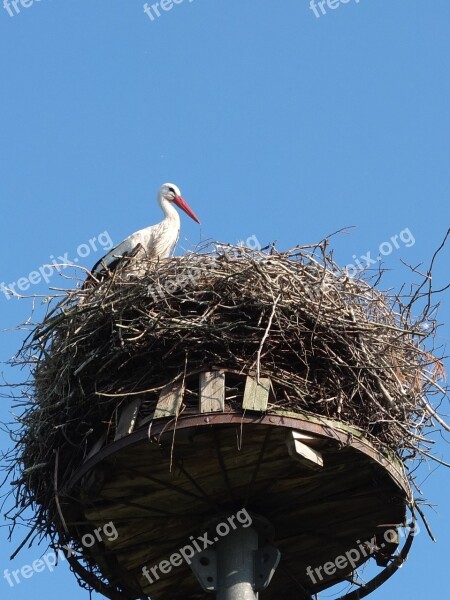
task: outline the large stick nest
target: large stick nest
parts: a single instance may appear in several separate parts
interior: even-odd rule
[[[429,454],[428,432],[445,423],[432,406],[433,396],[446,394],[438,382],[443,375],[443,365],[433,353],[435,325],[429,318],[432,309],[420,287],[415,293],[397,295],[376,290],[373,281],[350,277],[335,264],[324,243],[311,247],[299,247],[287,252],[265,252],[230,246],[211,248],[151,264],[143,262],[110,276],[94,287],[67,291],[29,336],[16,362],[31,367],[31,386],[22,393],[20,428],[14,432],[15,446],[10,456],[11,468],[16,471],[14,520],[31,508],[33,517],[27,517],[35,535],[55,536],[57,517],[56,487],[60,489],[113,418],[114,413],[122,398],[139,392],[156,402],[158,391],[173,378],[185,372],[221,367],[248,374],[270,377],[274,392],[269,409],[296,411],[333,418],[360,428],[385,453],[393,452],[403,461]]]

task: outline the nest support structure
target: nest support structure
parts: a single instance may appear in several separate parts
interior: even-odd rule
[[[22,412],[10,461],[19,472],[14,483],[15,505],[34,510],[26,542],[47,535],[55,546],[71,544],[75,552],[68,559],[80,582],[112,598],[206,598],[188,565],[150,584],[142,574],[143,565],[156,564],[215,519],[243,509],[271,520],[274,533],[259,533],[261,544],[271,539],[281,550],[281,562],[264,597],[268,599],[284,594],[306,598],[338,582],[350,581],[358,588],[347,597],[363,597],[399,567],[411,545],[411,532],[402,551],[394,538],[386,546],[385,531],[406,524],[406,508],[415,506],[406,467],[410,460],[430,456],[429,430],[446,424],[431,403],[432,396],[442,393],[443,366],[433,351],[434,326],[430,326],[429,307],[413,319],[420,295],[403,296],[380,292],[370,280],[350,278],[334,262],[324,243],[283,253],[226,247],[203,250],[157,263],[136,262],[92,288],[67,291],[29,336],[17,361],[32,367],[32,379],[21,400]],[[377,549],[355,561],[355,570],[373,557],[385,569],[371,584],[361,584],[348,565],[320,577],[307,577],[307,566],[320,565],[375,537]],[[83,535],[111,520],[119,532],[117,540],[97,540],[92,548],[82,544]]]

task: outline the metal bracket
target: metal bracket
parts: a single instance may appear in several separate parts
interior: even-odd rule
[[[205,592],[217,592],[216,600],[257,600],[258,592],[264,590],[269,584],[279,563],[281,555],[278,549],[271,545],[265,545],[258,549],[259,542],[267,543],[267,535],[271,529],[270,524],[264,519],[257,517],[252,527],[240,527],[219,538],[215,537],[215,548],[204,550],[195,554],[191,559],[190,567]]]
[[[280,562],[281,554],[279,550],[273,546],[266,546],[255,551],[255,562],[254,585],[255,591],[261,591],[267,588]]]
[[[255,591],[261,591],[267,588],[275,572],[281,558],[281,554],[279,550],[272,546],[267,546],[254,551],[254,576],[252,584]],[[205,592],[218,592],[218,576],[217,553],[215,550],[206,550],[195,554],[191,561],[191,568]]]
[[[190,566],[202,587],[207,592],[214,592],[218,590],[217,552],[214,550],[204,550],[204,551],[197,553],[192,557]]]

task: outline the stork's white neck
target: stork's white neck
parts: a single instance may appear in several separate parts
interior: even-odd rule
[[[178,212],[173,205],[173,204],[161,196],[158,196],[158,202],[164,214],[165,219],[179,223],[180,223],[180,218]]]

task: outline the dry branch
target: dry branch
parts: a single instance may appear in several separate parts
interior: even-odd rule
[[[440,384],[441,362],[434,354],[435,324],[427,320],[432,311],[429,289],[422,293],[422,287],[397,295],[376,290],[369,280],[351,277],[334,262],[325,242],[316,246],[300,247],[279,254],[272,246],[270,253],[231,246],[212,247],[154,264],[136,264],[138,276],[118,273],[94,288],[69,290],[49,304],[48,316],[32,330],[15,362],[30,368],[32,379],[15,393],[22,411],[10,433],[15,444],[7,458],[9,474],[15,481],[12,493],[14,506],[8,514],[13,527],[23,518],[38,535],[48,535],[54,544],[63,528],[59,515],[58,492],[103,432],[111,434],[118,404],[127,396],[143,395],[147,407],[156,406],[160,388],[178,376],[218,367],[245,374],[252,373],[271,378],[274,394],[269,410],[301,411],[338,420],[359,427],[384,452],[394,452],[403,461],[429,455],[429,433],[440,427],[448,429],[441,411],[435,408],[447,391]]]

